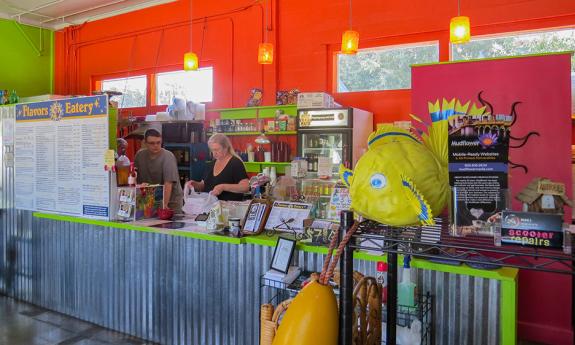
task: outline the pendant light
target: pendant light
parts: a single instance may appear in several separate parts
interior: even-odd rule
[[[263,3],[264,9],[264,42],[259,44],[258,51],[258,64],[273,64],[273,44],[268,42],[268,31],[270,30],[268,21],[267,20],[268,17],[265,2]],[[271,7],[271,2],[270,5]]]
[[[344,54],[356,54],[358,49],[359,37],[359,32],[352,30],[352,0],[349,0],[349,29],[344,32],[342,36],[342,41],[341,52]]]
[[[460,0],[458,0],[458,16],[451,19],[450,24],[450,42],[453,44],[460,44],[468,42],[470,39],[470,22],[469,17],[460,15]]]
[[[197,55],[193,52],[192,37],[193,37],[192,33],[193,21],[192,1],[190,0],[190,51],[185,53],[184,58],[184,70],[187,71],[196,71],[198,68],[199,64]]]

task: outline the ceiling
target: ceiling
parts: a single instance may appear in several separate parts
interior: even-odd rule
[[[19,22],[25,24],[42,27],[54,30],[58,30],[67,26],[81,24],[87,21],[91,21],[108,17],[166,3],[172,2],[177,0],[0,0],[0,18],[11,19]]]

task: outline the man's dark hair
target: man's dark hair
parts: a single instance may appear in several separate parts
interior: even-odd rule
[[[145,141],[147,141],[147,138],[151,136],[152,137],[157,137],[161,138],[162,137],[159,131],[155,129],[151,128],[146,130],[144,136]]]

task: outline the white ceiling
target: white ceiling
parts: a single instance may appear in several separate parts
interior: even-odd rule
[[[24,24],[39,26],[54,30],[58,30],[70,25],[82,24],[87,21],[91,21],[108,17],[166,3],[172,2],[177,0],[0,0],[0,18],[12,19]]]

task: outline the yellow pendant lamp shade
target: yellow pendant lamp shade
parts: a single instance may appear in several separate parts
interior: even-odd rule
[[[273,62],[273,44],[269,43],[261,43],[259,44],[258,53],[258,63],[263,64],[272,64]]]
[[[196,71],[198,68],[198,58],[196,54],[192,52],[186,52],[184,56],[184,70],[187,71]]]
[[[458,16],[451,19],[450,26],[450,42],[454,44],[459,44],[468,42],[470,39],[470,22],[469,17],[465,16]]]
[[[358,49],[359,38],[359,34],[357,31],[349,30],[348,30],[343,33],[342,38],[342,43],[341,52],[344,54],[356,54]]]

